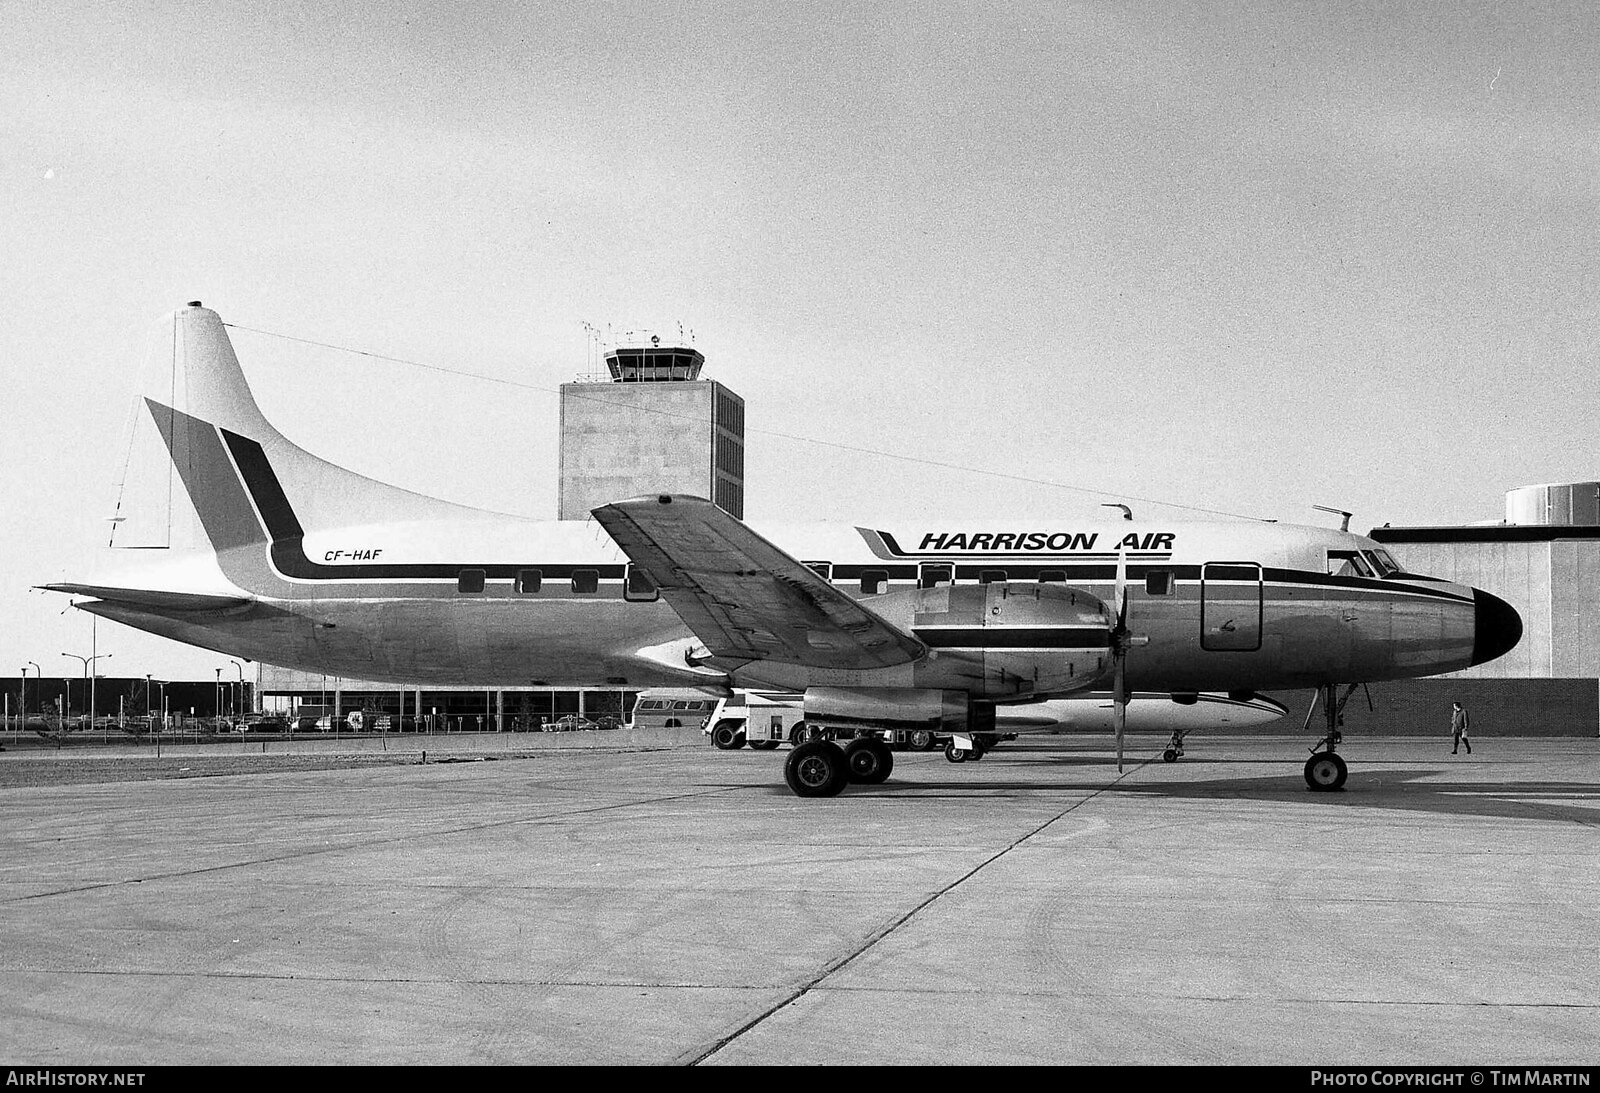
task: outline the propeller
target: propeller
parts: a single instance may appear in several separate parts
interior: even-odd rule
[[[1110,647],[1113,660],[1113,714],[1118,773],[1123,772],[1127,706],[1130,699],[1126,684],[1126,656],[1130,648],[1148,644],[1148,636],[1131,634],[1128,625],[1129,605],[1126,575],[1126,554],[1119,553],[1113,600],[1116,605],[1116,622],[1110,633]]]

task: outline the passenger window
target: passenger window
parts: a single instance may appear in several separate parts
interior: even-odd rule
[[[920,567],[919,580],[919,588],[927,589],[953,584],[953,566],[945,563],[925,563]]]
[[[521,594],[531,594],[536,593],[540,590],[542,582],[542,571],[538,569],[522,569],[518,571],[516,585],[517,591]]]
[[[1006,581],[1007,575],[1006,570],[990,569],[980,570],[979,579],[979,584],[985,584]]]
[[[876,569],[862,571],[860,582],[860,589],[863,594],[874,595],[883,593],[886,589],[888,581],[888,575],[886,570]]]
[[[1147,572],[1145,584],[1147,596],[1166,596],[1172,594],[1173,584],[1173,572],[1156,570]]]
[[[1041,570],[1037,578],[1040,583],[1065,583],[1066,577],[1064,570]]]
[[[647,573],[629,564],[625,581],[625,599],[632,602],[652,602],[659,599],[659,590]]]
[[[571,589],[573,593],[588,594],[597,592],[598,586],[598,571],[593,569],[578,569],[573,571],[571,579]]]
[[[459,572],[458,583],[458,592],[472,594],[482,593],[485,589],[486,577],[486,571],[482,569],[464,569]]]

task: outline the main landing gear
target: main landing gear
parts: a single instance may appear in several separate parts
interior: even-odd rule
[[[1337,697],[1337,684],[1327,684],[1319,688],[1319,699],[1323,702],[1326,718],[1326,733],[1312,748],[1312,754],[1304,769],[1305,780],[1312,791],[1332,791],[1341,789],[1346,783],[1348,771],[1345,761],[1334,751],[1343,738],[1339,728],[1342,723],[1342,709],[1357,686],[1353,684],[1347,688],[1342,699]],[[1307,725],[1315,712],[1315,700],[1307,715]]]
[[[794,793],[803,797],[824,797],[838,795],[848,783],[879,784],[888,778],[894,766],[894,755],[882,740],[874,735],[851,740],[842,748],[831,740],[813,739],[800,743],[790,751],[785,764],[785,780]]]

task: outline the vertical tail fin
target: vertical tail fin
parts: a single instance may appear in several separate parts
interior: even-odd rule
[[[165,407],[271,447],[286,441],[263,416],[249,387],[220,316],[194,300],[184,307],[160,319],[152,332],[144,396]]]
[[[192,523],[174,483],[174,470],[212,549],[220,551],[301,536],[311,529],[416,520],[483,518],[484,512],[422,495],[369,478],[315,456],[289,441],[265,418],[255,400],[220,315],[195,301],[158,321],[151,336],[139,414],[147,438],[152,431],[160,437],[162,467],[153,491],[144,492],[158,512],[164,507],[169,530]],[[116,545],[142,545],[125,539]]]

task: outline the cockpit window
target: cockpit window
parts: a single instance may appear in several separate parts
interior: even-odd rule
[[[1373,562],[1375,569],[1379,576],[1386,577],[1401,573],[1402,569],[1391,554],[1379,547],[1366,552],[1369,559]]]
[[[1368,577],[1372,576],[1372,571],[1367,561],[1363,559],[1360,552],[1355,550],[1331,550],[1327,550],[1327,571],[1330,575],[1341,576],[1355,576]]]

